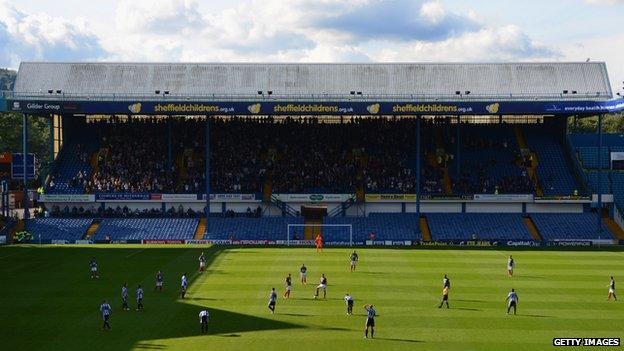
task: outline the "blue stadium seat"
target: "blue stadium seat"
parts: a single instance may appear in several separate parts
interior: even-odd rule
[[[438,213],[426,215],[433,240],[468,240],[472,238],[473,234],[479,239],[488,240],[532,240],[532,237],[523,222],[521,214],[503,213]]]
[[[597,218],[596,214],[586,212],[582,213],[538,213],[530,215],[532,219],[544,240],[568,239],[596,239],[600,238],[605,239],[613,239],[612,235],[606,227],[601,222],[602,231],[600,234],[597,229]]]
[[[126,219],[103,219],[98,229],[93,238],[95,240],[102,240],[107,236],[112,240],[176,240],[193,239],[199,220],[191,218],[130,218]]]
[[[361,242],[369,239],[370,234],[374,232],[376,240],[384,240],[403,241],[407,240],[416,241],[423,239],[419,233],[419,219],[416,214],[410,213],[371,213],[366,217],[339,217],[325,218],[323,224],[351,224],[353,229],[353,240],[357,242]],[[326,241],[348,241],[348,229],[340,227],[324,227],[323,232]]]
[[[209,240],[227,240],[231,238],[238,240],[287,240],[287,224],[303,224],[303,218],[299,217],[262,217],[258,218],[242,217],[227,218],[219,217],[214,217],[209,220],[210,228],[209,233],[203,238]],[[302,239],[303,233],[303,228],[291,229],[293,235],[296,231]]]
[[[524,134],[529,148],[537,153],[539,159],[538,160],[537,174],[541,183],[543,191],[545,195],[568,195],[572,194],[574,190],[578,190],[578,186],[573,176],[566,157],[563,146],[554,136],[556,132],[544,125],[524,126]]]
[[[36,242],[41,234],[41,241],[52,240],[64,240],[73,241],[81,239],[86,233],[93,220],[92,219],[76,218],[37,218],[26,221],[26,230],[34,235],[34,239]]]

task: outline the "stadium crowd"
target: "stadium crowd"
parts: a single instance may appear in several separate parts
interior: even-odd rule
[[[262,193],[264,185],[270,185],[273,193],[332,193],[353,192],[360,189],[370,192],[401,193],[414,193],[416,179],[415,120],[410,118],[338,118],[322,120],[315,117],[278,118],[270,117],[234,117],[230,118],[215,118],[211,124],[210,145],[211,193]],[[80,169],[69,179],[69,185],[89,193],[203,193],[205,188],[205,120],[189,117],[181,117],[170,119],[151,117],[128,120],[101,120],[88,123],[87,131],[93,134],[89,142],[96,143],[97,165],[89,172]],[[495,169],[500,159],[485,160],[462,158],[462,177],[453,180],[454,193],[518,193],[531,192],[532,186],[525,169],[514,165],[518,170],[517,174],[499,174]],[[448,150],[442,157],[440,147],[433,138],[435,134],[448,127],[447,122],[424,119],[421,146],[422,157],[421,190],[426,194],[444,194],[444,171],[453,165],[453,156]],[[507,143],[481,136],[477,139],[468,137],[463,142],[463,148],[512,154]],[[87,146],[79,145],[75,151],[81,163],[88,164],[93,155],[89,155]],[[53,175],[47,187],[53,190],[58,175]],[[166,138],[171,127],[171,159]]]

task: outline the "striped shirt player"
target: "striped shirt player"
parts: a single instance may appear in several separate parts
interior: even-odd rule
[[[347,315],[352,315],[353,311],[354,300],[352,296],[348,293],[347,293],[344,298],[344,300],[347,306]]]
[[[101,303],[100,310],[103,321],[103,325],[102,329],[111,329],[109,322],[111,313],[112,313],[112,309],[109,303],[105,300]]]
[[[181,298],[185,298],[188,282],[187,280],[186,273],[184,273],[181,278]]]
[[[518,301],[518,297],[514,289],[511,289],[511,292],[509,293],[507,297],[507,301],[508,305],[507,313],[508,315],[511,309],[512,307],[514,311],[514,315],[516,314],[516,310]]]
[[[94,257],[90,260],[89,264],[91,273],[91,278],[99,278],[98,273],[98,266],[95,257]]]
[[[199,316],[199,321],[201,325],[201,330],[203,334],[206,334],[208,330],[209,314],[208,310],[204,309],[205,310],[200,311]]]
[[[158,271],[155,278],[156,282],[155,286],[155,290],[162,291],[163,286],[164,282],[164,277],[161,271]]]
[[[514,260],[510,254],[507,264],[507,266],[508,276],[511,277],[513,276],[513,270],[515,266],[515,264]]]
[[[136,310],[139,311],[139,310],[143,310],[144,308],[143,302],[144,292],[140,284],[139,284],[136,290],[136,298],[137,306]]]
[[[300,269],[300,273],[301,283],[303,284],[307,284],[307,268],[304,263],[302,265]]]
[[[126,311],[130,310],[129,309],[128,304],[128,292],[127,285],[125,282],[123,286],[122,285],[121,293],[122,309]]]
[[[608,292],[608,296],[607,300],[609,301],[613,296],[615,302],[617,299],[615,292],[615,281],[613,277],[614,276],[609,277],[611,278],[608,286],[609,290]]]
[[[274,287],[273,287],[270,293],[268,307],[271,311],[272,314],[274,314],[275,310],[276,302],[277,298],[277,294]]]
[[[374,305],[365,305],[364,307],[367,313],[367,316],[365,326],[365,334],[364,338],[368,338],[368,332],[370,326],[371,334],[371,338],[374,338],[374,332],[375,322],[376,312],[373,306]]]

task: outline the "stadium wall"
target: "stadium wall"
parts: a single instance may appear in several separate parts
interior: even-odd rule
[[[522,203],[466,203],[466,212],[469,213],[522,213],[522,209],[523,207]]]
[[[530,204],[530,203],[526,205],[526,209],[527,213],[551,213],[555,212],[560,213],[582,213],[584,209],[582,204],[558,204],[554,203],[544,204],[537,204],[539,203]]]

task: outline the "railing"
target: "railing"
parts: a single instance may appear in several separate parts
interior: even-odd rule
[[[569,134],[566,134],[565,141],[570,160],[573,167],[572,167],[578,180],[580,180],[585,192],[589,194],[592,192],[592,187],[589,181],[589,177],[584,170],[583,166],[581,164],[578,156],[574,148],[570,139]],[[600,178],[599,181],[603,181]]]
[[[270,199],[272,204],[279,208],[285,216],[286,215],[295,217],[299,216],[299,212],[294,209],[293,207],[282,201],[277,197],[275,195],[271,195]]]
[[[347,209],[348,209],[356,203],[356,196],[354,195],[350,197],[350,198],[343,202],[338,206],[332,209],[327,215],[329,217],[334,217],[343,216],[345,213]]]

